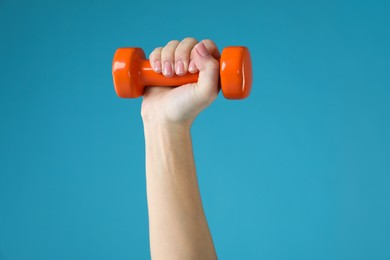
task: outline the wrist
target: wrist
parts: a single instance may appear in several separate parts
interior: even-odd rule
[[[156,120],[143,120],[145,138],[148,144],[151,140],[153,144],[154,143],[167,142],[174,142],[172,143],[181,142],[185,139],[190,139],[190,133],[191,125],[189,124],[173,122]]]
[[[168,120],[153,118],[148,118],[142,117],[143,127],[144,125],[144,131],[153,131],[153,132],[157,131],[172,132],[185,132],[190,131],[192,124],[192,122],[177,122]]]

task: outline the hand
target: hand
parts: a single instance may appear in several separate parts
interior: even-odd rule
[[[167,77],[171,77],[175,74],[180,76],[189,73],[195,73],[199,72],[198,82],[184,85],[177,88],[171,87],[146,87],[144,97],[142,104],[141,114],[144,121],[153,121],[159,123],[172,123],[186,126],[190,126],[198,114],[215,100],[219,91],[218,83],[219,79],[219,62],[216,60],[221,56],[214,42],[210,40],[204,40],[198,43],[194,38],[186,38],[182,41],[171,41],[164,47],[157,48],[150,54],[149,58],[151,66],[156,73],[161,73]]]

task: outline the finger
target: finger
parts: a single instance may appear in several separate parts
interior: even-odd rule
[[[220,54],[220,53],[215,43],[214,42],[214,41],[207,39],[203,40],[202,41],[208,50],[211,56],[212,56],[216,59],[219,59],[221,55]]]
[[[212,40],[206,39],[201,41],[203,42],[203,43],[207,49],[211,56],[212,56],[216,59],[219,59],[221,55],[216,45]],[[194,47],[191,52],[191,60],[190,62],[188,71],[191,73],[196,73],[199,71],[194,62],[193,63],[193,58],[196,53],[196,49]]]
[[[186,38],[180,42],[177,46],[175,52],[175,71],[177,75],[183,75],[187,73],[190,60],[190,56],[192,48],[199,42],[194,38]]]
[[[200,102],[206,105],[210,104],[217,96],[219,91],[218,85],[219,75],[219,63],[211,54],[208,49],[202,41],[195,46],[194,51],[195,49],[193,61],[195,65],[199,71],[199,75],[196,90],[196,96]]]
[[[159,48],[155,48],[149,56],[149,60],[151,68],[156,72],[159,73],[161,73],[162,69],[161,60],[161,55],[162,47],[157,47]]]
[[[177,45],[178,47],[179,41],[175,40],[173,40],[169,42],[168,43],[162,50],[161,55],[162,69],[162,73],[167,77],[171,77],[174,75],[174,71],[173,67],[174,63],[174,56]]]
[[[191,73],[197,73],[198,71],[198,70],[192,57],[191,60],[189,64],[188,71]]]

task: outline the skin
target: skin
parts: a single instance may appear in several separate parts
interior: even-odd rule
[[[168,77],[199,72],[198,82],[182,86],[178,88],[166,87],[151,87],[146,89],[143,100],[141,112],[144,128],[146,151],[146,172],[150,241],[151,256],[153,260],[168,259],[200,259],[204,260],[217,258],[212,239],[202,205],[197,179],[190,132],[191,126],[196,116],[216,99],[219,91],[218,85],[219,65],[218,59],[220,55],[215,43],[209,39],[198,42],[192,38],[187,38],[181,41],[171,41],[165,46],[154,50],[150,55],[149,60],[154,71]]]

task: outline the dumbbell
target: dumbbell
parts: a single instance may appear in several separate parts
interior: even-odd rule
[[[162,74],[153,71],[148,60],[146,60],[144,51],[140,48],[118,48],[114,55],[112,66],[112,73],[115,90],[118,96],[124,98],[136,98],[143,95],[145,86],[179,86],[190,83],[196,83],[198,78],[198,73],[187,73],[182,76],[175,75],[171,77],[166,77]],[[252,82],[252,67],[250,55],[248,48],[241,46],[232,46],[223,49],[220,60],[220,84],[224,97],[228,99],[244,99],[250,94]]]

